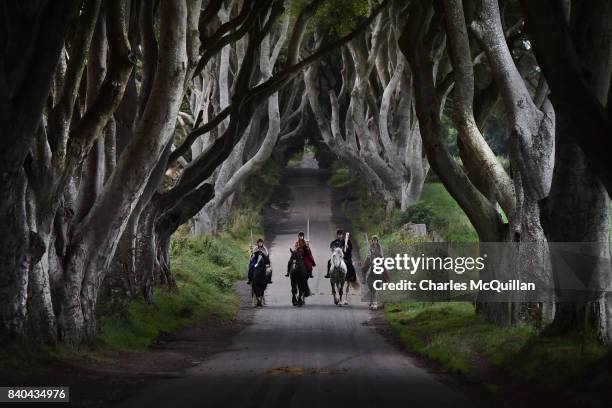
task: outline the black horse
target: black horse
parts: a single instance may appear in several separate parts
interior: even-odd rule
[[[253,306],[262,307],[264,303],[264,294],[267,287],[268,282],[268,278],[266,272],[266,266],[263,255],[259,254],[255,265],[253,268],[252,291],[252,296]]]
[[[310,292],[307,281],[309,276],[305,263],[304,257],[296,249],[295,251],[290,249],[291,255],[288,266],[291,284],[292,302],[294,306],[301,306],[305,304],[305,298],[309,296]]]

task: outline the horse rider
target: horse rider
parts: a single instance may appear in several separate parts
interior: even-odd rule
[[[294,245],[294,251],[298,251],[304,259],[305,265],[307,269],[309,274],[309,278],[313,278],[312,270],[316,265],[313,255],[309,246],[309,241],[305,240],[305,236],[303,231],[298,232],[298,238]],[[284,276],[289,276],[289,272],[290,266],[288,266],[287,274]],[[290,259],[289,263],[292,261]]]
[[[253,277],[253,271],[258,259],[260,253],[263,257],[263,260],[266,267],[270,265],[270,261],[269,254],[268,250],[264,244],[264,240],[260,237],[257,241],[257,247],[252,248],[249,262],[248,267],[248,279],[247,284],[251,285]],[[268,279],[268,283],[272,283],[270,274]]]
[[[330,250],[333,252],[335,248],[341,248],[344,254],[343,258],[347,267],[347,271],[346,280],[350,282],[351,281],[356,281],[356,273],[352,261],[352,243],[349,237],[347,242],[345,239],[346,236],[345,233],[342,229],[338,229],[336,235],[336,239],[330,243]],[[327,273],[324,278],[329,278],[330,276],[331,260],[328,261]]]
[[[382,248],[379,242],[379,238],[377,235],[373,235],[370,241],[370,245],[366,261],[364,261],[364,265],[369,264],[374,261],[373,260],[373,259],[383,257],[383,253]]]

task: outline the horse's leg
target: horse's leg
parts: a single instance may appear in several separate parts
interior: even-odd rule
[[[265,292],[267,288],[267,281],[263,284],[261,292],[261,298],[262,306],[266,304],[265,299]]]
[[[378,290],[377,292],[374,288],[373,291],[373,298],[374,310],[377,310],[379,308],[378,301]]]
[[[305,296],[306,290],[305,284],[306,283],[302,282],[304,284],[300,285],[300,286],[298,294],[298,306],[302,306],[304,303]]]
[[[369,273],[367,273],[365,277],[365,281],[368,289],[368,291],[369,309],[373,309],[374,299],[374,291],[373,287],[371,283],[371,279],[369,275]]]
[[[293,278],[291,281],[292,305],[293,304],[294,306],[297,305],[296,292],[297,294],[297,283]]]
[[[330,282],[333,296],[334,302],[334,304],[338,305],[338,300],[336,295],[335,284],[334,280],[332,279],[330,279]]]
[[[306,299],[308,292],[309,294],[308,279],[308,273],[306,270],[306,273],[304,277],[303,282],[302,292],[300,298],[300,304],[303,305],[305,304],[305,297]]]
[[[349,303],[349,296],[350,286],[350,282],[346,281],[346,292],[344,301],[344,305],[348,305]]]

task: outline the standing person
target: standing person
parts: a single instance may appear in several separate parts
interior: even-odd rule
[[[336,239],[330,243],[330,249],[333,253],[334,248],[340,248],[343,250],[344,258],[347,268],[347,274],[346,278],[348,282],[356,281],[356,273],[353,265],[352,258],[352,243],[349,237],[348,241],[344,238],[346,237],[345,233],[342,229],[338,229],[336,235]],[[327,273],[324,278],[329,278],[330,271],[331,261],[328,261]]]
[[[253,277],[253,269],[257,261],[259,254],[263,255],[264,264],[265,262],[266,267],[270,265],[270,261],[268,249],[265,247],[263,238],[259,238],[257,241],[257,247],[252,248],[249,262],[248,267],[248,279],[247,284],[251,284]],[[271,274],[267,283],[272,283],[271,278]]]
[[[305,240],[305,236],[303,231],[298,232],[298,238],[294,245],[294,250],[299,252],[303,256],[305,263],[307,269],[309,274],[309,278],[313,278],[312,270],[316,264],[309,245],[309,241]],[[284,276],[289,276],[289,271],[288,273]]]
[[[374,259],[383,257],[383,251],[377,235],[373,235],[371,239],[370,245],[368,249],[368,254],[363,263],[362,270],[363,276],[369,291],[369,309],[378,310],[378,298],[376,289],[374,287],[374,282],[378,277],[372,270]],[[383,281],[389,275],[385,271],[382,276]]]

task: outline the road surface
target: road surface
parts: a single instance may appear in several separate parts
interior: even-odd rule
[[[317,169],[315,160],[307,156],[298,167],[288,169],[283,182],[284,190],[275,195],[276,199],[267,214],[266,235],[273,238],[268,242],[274,273],[274,283],[267,288],[267,306],[256,312],[252,323],[237,335],[231,347],[189,370],[183,378],[161,380],[144,389],[123,403],[127,407],[149,407],[161,405],[172,407],[305,407],[312,408],[335,407],[441,407],[474,406],[452,383],[415,365],[410,358],[393,347],[369,323],[372,315],[358,296],[351,297],[351,306],[339,307],[333,305],[329,281],[323,277],[329,253],[328,246],[338,227],[343,227],[341,218],[332,214],[332,196],[325,173]],[[314,296],[307,298],[307,305],[299,309],[292,306],[289,279],[284,277],[289,251],[299,230],[305,230],[308,217],[310,221],[310,240],[317,266],[310,284]]]

